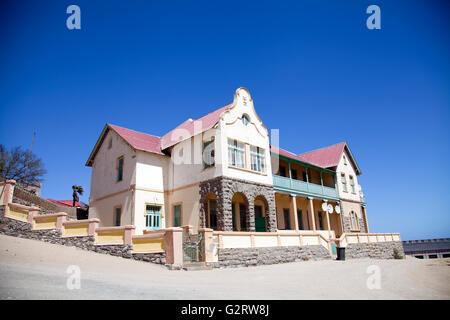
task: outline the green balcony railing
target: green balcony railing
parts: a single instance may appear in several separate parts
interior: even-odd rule
[[[298,180],[288,178],[276,175],[273,175],[273,182],[275,191],[280,191],[293,193],[306,196],[319,197],[326,199],[333,200],[339,200],[338,195],[336,189],[325,186],[320,185]]]

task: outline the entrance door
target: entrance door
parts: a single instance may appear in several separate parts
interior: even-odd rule
[[[161,227],[161,206],[147,205],[146,208],[146,225],[145,225],[147,230],[159,230]]]
[[[209,200],[209,228],[216,229],[217,229],[217,213],[216,209],[217,205],[216,200]]]
[[[264,216],[263,215],[263,207],[259,205],[255,205],[254,210],[255,208],[255,231],[258,232],[265,232],[266,230],[266,221]]]
[[[246,231],[247,229],[246,208],[247,209],[245,204],[240,203],[239,206],[240,230],[242,231]]]

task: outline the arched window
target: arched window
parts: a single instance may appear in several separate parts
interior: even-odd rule
[[[361,230],[360,229],[358,218],[355,212],[353,211],[350,212],[351,224],[351,229],[357,231]]]

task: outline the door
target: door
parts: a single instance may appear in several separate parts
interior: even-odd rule
[[[247,219],[246,214],[247,208],[245,204],[240,203],[239,205],[239,209],[240,227],[240,231],[246,231],[247,229]]]
[[[290,214],[289,209],[283,209],[284,221],[285,228],[283,229],[288,230],[292,229],[291,228],[290,223]]]
[[[263,207],[259,205],[255,205],[254,210],[255,208],[255,231],[258,232],[265,232],[266,230],[266,221],[264,216],[263,215]]]
[[[147,205],[146,208],[146,225],[145,225],[147,230],[159,230],[161,227],[161,206]]]

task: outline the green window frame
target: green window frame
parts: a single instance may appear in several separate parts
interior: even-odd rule
[[[181,205],[174,205],[173,208],[174,223],[173,224],[174,227],[177,227],[181,226]]]
[[[145,226],[147,230],[159,230],[161,227],[161,206],[151,205],[146,205],[146,214],[145,219],[146,217],[146,222]]]

